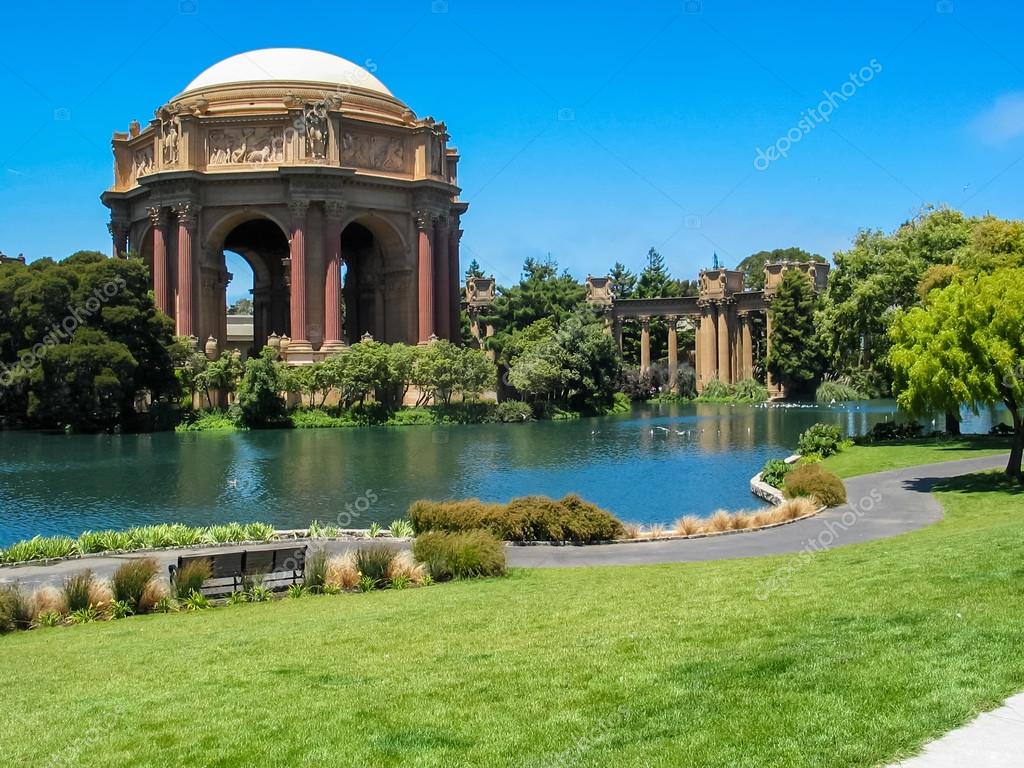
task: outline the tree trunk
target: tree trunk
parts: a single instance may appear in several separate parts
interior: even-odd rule
[[[1022,479],[1022,456],[1024,456],[1024,427],[1019,409],[1014,408],[1010,410],[1013,421],[1014,431],[1012,446],[1009,459],[1006,470],[1006,474],[1011,477],[1020,480]]]
[[[947,411],[945,415],[945,432],[951,436],[960,436],[961,434],[959,415],[952,412]]]

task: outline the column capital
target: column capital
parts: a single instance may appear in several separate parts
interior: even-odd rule
[[[648,316],[642,316],[640,319],[641,327],[646,330],[649,330],[651,318]]]
[[[146,210],[153,227],[162,227],[167,224],[169,216],[168,211],[165,207],[159,206],[149,206]]]
[[[426,209],[417,209],[414,214],[414,221],[417,229],[423,231],[431,227],[435,218],[430,210]]]
[[[346,213],[348,206],[347,202],[342,200],[329,200],[324,203],[325,214],[328,220],[332,222],[339,223]]]
[[[112,237],[127,236],[130,229],[130,222],[125,219],[117,218],[112,220],[107,224],[108,231]]]
[[[293,199],[288,202],[288,206],[293,222],[297,222],[304,219],[308,211],[310,205],[310,201],[306,199]]]
[[[184,225],[190,229],[195,227],[198,219],[199,208],[197,204],[191,201],[182,201],[172,205],[171,209],[180,224]]]

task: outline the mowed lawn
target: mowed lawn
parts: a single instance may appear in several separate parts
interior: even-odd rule
[[[3,690],[0,700],[0,766],[155,766],[672,766],[842,767],[884,765],[1024,688],[1024,494],[993,473],[951,482],[940,494],[947,520],[914,534],[794,560],[788,557],[646,567],[518,571],[506,579],[456,583],[411,590],[310,598],[17,634],[0,638]],[[795,563],[790,579],[767,601],[755,597],[758,581]]]
[[[967,435],[954,439],[925,439],[890,442],[881,445],[851,446],[824,461],[823,466],[841,477],[850,477],[870,473],[900,469],[919,465],[1009,453],[1011,442],[1009,438],[978,435]]]

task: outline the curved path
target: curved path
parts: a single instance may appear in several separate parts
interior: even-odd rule
[[[942,519],[941,505],[930,493],[933,486],[943,479],[1005,466],[1006,457],[992,456],[920,466],[860,476],[845,480],[850,503],[845,507],[827,510],[813,518],[767,530],[701,538],[618,543],[592,546],[508,546],[508,563],[514,567],[566,567],[706,561],[798,552],[808,549],[822,549],[889,537],[921,528]],[[0,583],[18,582],[28,587],[59,582],[67,575],[90,567],[99,576],[109,576],[124,560],[135,558],[137,554],[93,556],[42,566],[0,567]],[[177,560],[180,550],[151,553],[166,574],[166,566]],[[332,541],[322,543],[330,552],[342,552],[352,547],[352,541]],[[395,548],[409,548],[406,542],[393,542]]]

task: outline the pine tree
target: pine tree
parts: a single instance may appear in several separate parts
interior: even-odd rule
[[[822,373],[823,362],[819,340],[816,333],[815,314],[819,306],[819,301],[807,276],[795,270],[790,270],[784,274],[771,306],[772,331],[770,350],[766,358],[766,367],[777,383],[785,388],[787,397],[796,398],[812,394],[815,383]]]
[[[465,277],[467,281],[471,278],[480,278],[484,276],[483,272],[477,260],[474,257],[469,264],[465,273]]]

